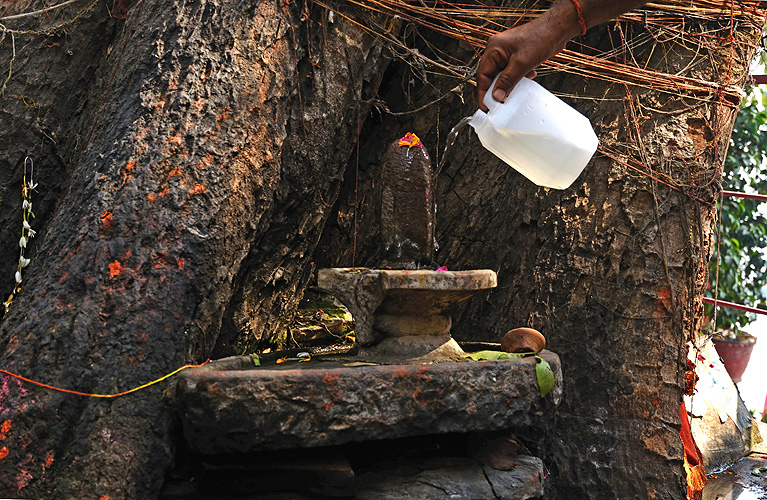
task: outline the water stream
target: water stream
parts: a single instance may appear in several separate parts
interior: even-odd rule
[[[441,172],[446,160],[448,150],[455,142],[460,131],[468,125],[472,119],[472,116],[467,116],[459,121],[451,130],[448,134],[442,156],[440,159],[438,166],[434,174],[435,182]]]

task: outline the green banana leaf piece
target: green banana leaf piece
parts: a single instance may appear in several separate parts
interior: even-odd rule
[[[545,397],[554,387],[555,381],[553,372],[548,362],[544,360],[539,356],[536,356],[536,372],[539,389],[541,397]]]
[[[255,366],[258,367],[261,365],[259,356],[255,353],[251,353],[250,356]]]

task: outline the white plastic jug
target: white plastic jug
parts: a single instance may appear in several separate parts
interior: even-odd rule
[[[503,104],[492,99],[492,93],[498,76],[485,95],[484,102],[490,111],[477,110],[469,122],[476,132],[483,146],[537,185],[558,189],[567,189],[582,172],[598,146],[598,140],[587,118],[549,92],[532,79],[524,78],[516,85]]]

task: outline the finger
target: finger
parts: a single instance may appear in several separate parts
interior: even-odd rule
[[[502,52],[495,48],[488,46],[483,54],[477,69],[477,95],[479,108],[487,112],[487,108],[484,104],[484,99],[485,95],[489,89],[496,74],[506,67],[508,59]]]
[[[532,79],[536,77],[537,75],[537,71],[534,69],[524,76],[527,78]]]
[[[497,69],[495,72],[489,75],[487,73],[483,74],[478,72],[477,75],[477,95],[479,107],[485,111],[489,110],[484,103],[484,98],[492,83],[493,79],[497,73]]]
[[[522,75],[513,67],[508,67],[500,73],[496,82],[492,95],[493,99],[499,102],[504,102],[506,98],[511,91],[521,79]]]

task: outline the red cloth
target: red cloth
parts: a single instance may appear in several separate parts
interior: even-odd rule
[[[680,408],[681,426],[680,435],[683,443],[687,461],[692,468],[700,463],[700,457],[698,449],[694,441],[691,431],[690,423],[684,402],[683,401]]]

